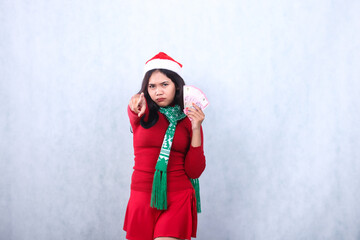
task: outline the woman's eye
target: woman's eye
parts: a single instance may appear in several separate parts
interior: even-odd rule
[[[152,88],[154,88],[154,85],[149,85],[150,90]]]
[[[166,83],[163,83],[163,86],[168,86],[170,84]]]

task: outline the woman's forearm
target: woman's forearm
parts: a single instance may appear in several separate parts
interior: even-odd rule
[[[197,147],[201,146],[201,132],[200,128],[196,128],[198,129],[193,129],[192,132],[191,146],[193,147]]]

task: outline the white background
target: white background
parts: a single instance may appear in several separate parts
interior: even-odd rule
[[[128,197],[133,163],[132,136],[126,110],[129,98],[140,89],[144,63],[160,51],[164,51],[183,64],[183,76],[187,84],[198,86],[205,92],[209,100],[204,127],[207,167],[200,180],[203,213],[199,215],[198,240],[261,239],[360,239],[360,33],[360,1],[305,0],[209,1],[151,1],[79,0],[29,1],[1,0],[0,5],[0,240],[124,239],[123,220]]]

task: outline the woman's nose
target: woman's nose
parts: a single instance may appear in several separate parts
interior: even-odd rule
[[[157,95],[162,95],[162,93],[161,89],[157,88],[155,92],[156,95],[159,96]]]

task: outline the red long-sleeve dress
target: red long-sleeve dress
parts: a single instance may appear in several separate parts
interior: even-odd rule
[[[132,177],[131,186],[131,190],[151,192],[155,167],[169,122],[164,115],[159,112],[159,119],[156,124],[148,129],[143,128],[140,124],[140,119],[128,106],[128,113],[133,133],[133,140],[135,160],[134,171]],[[178,122],[174,136],[167,169],[167,190],[170,192],[193,188],[189,178],[198,178],[205,169],[205,158],[203,150],[203,134],[201,129],[201,146],[197,147],[191,147],[192,129],[190,119],[187,117]],[[145,116],[149,113],[146,109]]]
[[[196,236],[197,220],[195,192],[189,178],[197,178],[201,175],[205,168],[205,158],[203,148],[203,133],[201,128],[201,146],[197,147],[191,147],[192,129],[191,123],[188,117],[178,121],[175,132],[169,158],[167,169],[167,186],[168,210],[162,211],[150,207],[150,200],[155,169],[165,134],[169,124],[168,120],[162,113],[158,112],[159,118],[157,122],[151,127],[147,129],[141,126],[139,117],[128,106],[128,114],[133,132],[133,140],[135,160],[134,169],[131,182],[131,194],[126,211],[124,225],[124,229],[127,233],[127,239],[138,240],[150,240],[160,236],[171,236],[183,239],[189,239]],[[145,113],[145,121],[149,112],[147,107]]]

